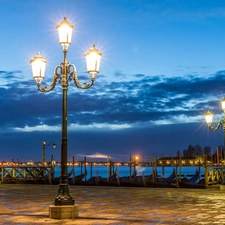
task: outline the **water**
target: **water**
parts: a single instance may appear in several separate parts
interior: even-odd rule
[[[107,178],[107,176],[109,169],[107,166],[92,166],[92,177],[97,176],[100,176],[104,178]],[[117,169],[119,176],[119,177],[130,176],[130,167],[128,166],[115,166],[114,169],[114,173]],[[181,174],[185,176],[189,175],[194,175],[199,168],[196,166],[183,166],[181,169]],[[139,176],[152,174],[152,167],[150,166],[138,166],[136,167],[137,175]],[[164,169],[164,177],[169,177],[176,168],[175,166],[165,166]],[[76,166],[74,168],[74,172],[75,176],[77,176],[84,172],[84,167],[80,167]],[[91,176],[91,168],[90,166],[86,166],[87,175],[86,180],[88,180]],[[60,175],[60,166],[56,166],[55,169],[55,177],[59,177]],[[162,177],[162,167],[158,165],[157,170],[158,177]],[[200,175],[204,175],[204,168],[200,166]],[[70,174],[72,171],[72,167],[68,165],[68,173]],[[132,166],[131,174],[134,174],[134,169]],[[177,170],[179,175],[180,170],[178,166]]]

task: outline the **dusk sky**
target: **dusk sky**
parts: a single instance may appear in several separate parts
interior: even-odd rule
[[[55,67],[63,61],[62,48],[59,44],[56,27],[65,17],[74,27],[71,45],[68,52],[68,61],[75,64],[80,81],[89,81],[89,75],[86,70],[84,53],[94,44],[103,54],[99,73],[96,78],[94,87],[87,90],[77,89],[72,81],[69,86],[68,97],[68,158],[82,159],[86,155],[88,160],[93,160],[93,155],[110,156],[113,161],[128,161],[130,155],[139,154],[148,158],[152,153],[156,156],[175,156],[178,151],[182,151],[190,145],[210,146],[214,150],[224,142],[223,130],[210,131],[204,121],[204,114],[208,109],[215,113],[214,119],[216,123],[224,116],[219,102],[225,97],[225,0],[209,0],[160,0],[69,0],[65,1],[53,0],[28,0],[24,1],[12,0],[1,0],[0,12],[1,48],[0,75],[0,161],[13,159],[23,161],[30,159],[41,161],[41,153],[42,141],[49,143],[53,141],[57,143],[57,149],[46,148],[46,159],[50,160],[52,153],[56,160],[60,160],[61,126],[61,101],[62,93],[60,83],[51,93],[42,93],[37,90],[36,82],[32,78],[30,60],[39,52],[48,62],[43,84],[50,85]]]

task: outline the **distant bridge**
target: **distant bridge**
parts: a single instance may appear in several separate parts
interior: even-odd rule
[[[19,164],[17,165],[11,165],[13,166],[5,165],[0,165],[0,173],[1,183],[51,183],[52,178],[54,178],[54,167],[50,166],[46,166],[26,165]]]

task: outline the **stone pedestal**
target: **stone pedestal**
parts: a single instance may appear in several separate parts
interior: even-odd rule
[[[65,205],[61,206],[50,205],[49,208],[49,217],[52,219],[70,219],[78,217],[78,205],[67,205],[69,206]]]

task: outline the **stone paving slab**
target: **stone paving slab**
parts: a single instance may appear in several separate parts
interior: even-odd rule
[[[52,205],[54,196],[57,194],[58,186],[50,185],[26,185],[0,184],[0,224],[18,224],[22,225],[33,224],[67,224],[99,225],[103,224],[126,225],[162,225],[160,224],[169,225],[173,224],[186,225],[225,225],[225,191],[220,191],[219,188],[207,189],[190,189],[144,188],[106,187],[70,186],[70,193],[74,198],[79,207],[79,217],[71,220],[58,220],[50,219],[48,213],[49,205]]]

